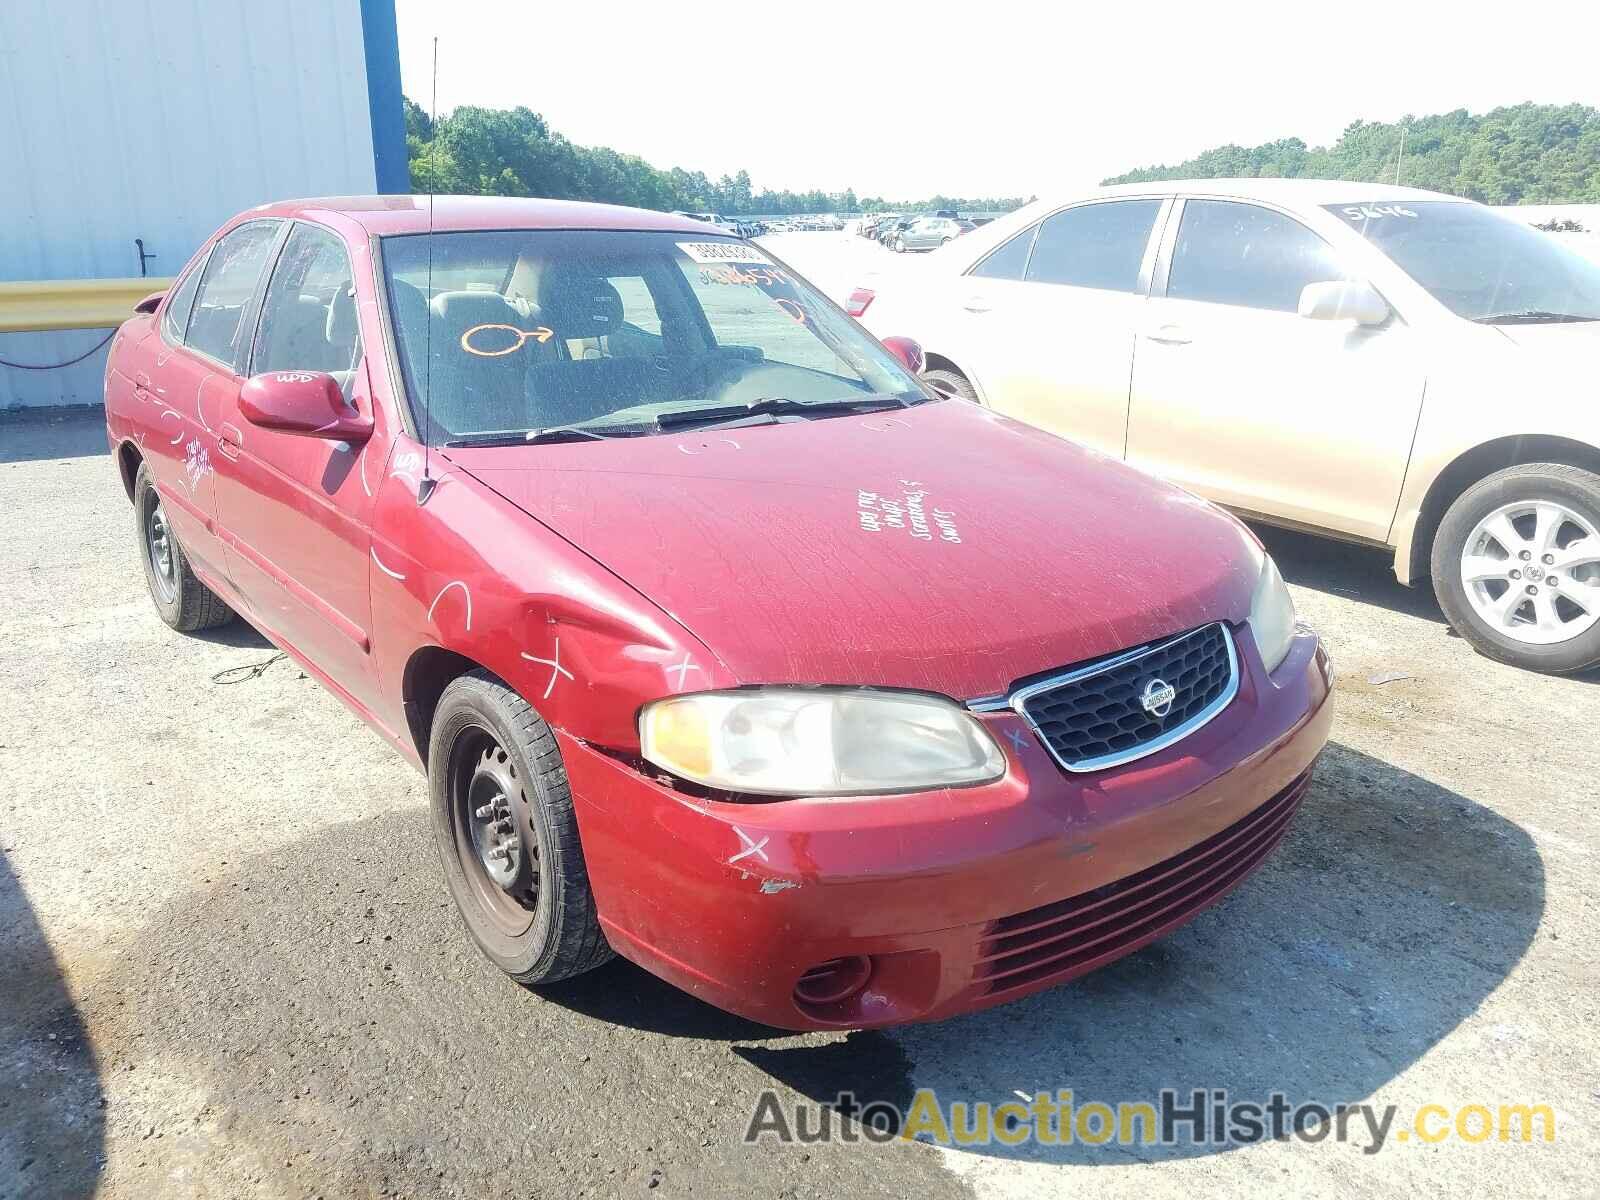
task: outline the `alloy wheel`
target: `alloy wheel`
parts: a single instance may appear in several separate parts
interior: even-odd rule
[[[1467,537],[1460,560],[1461,580],[1468,600],[1478,618],[1500,635],[1528,645],[1554,645],[1582,635],[1600,620],[1600,533],[1587,518],[1562,503],[1548,500],[1527,500],[1504,505],[1484,517]]]

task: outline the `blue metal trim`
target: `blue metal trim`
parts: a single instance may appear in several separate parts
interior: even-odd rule
[[[384,194],[408,194],[411,190],[405,130],[396,18],[394,0],[360,0],[360,6],[377,192]]]

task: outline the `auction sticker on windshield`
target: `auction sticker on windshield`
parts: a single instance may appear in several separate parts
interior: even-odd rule
[[[692,260],[699,263],[718,263],[749,262],[768,264],[773,261],[756,247],[747,243],[732,241],[711,242],[678,242],[676,247]]]

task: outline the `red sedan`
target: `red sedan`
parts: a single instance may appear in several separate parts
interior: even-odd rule
[[[1328,664],[1259,543],[1230,515],[1094,453],[921,386],[914,344],[875,341],[781,262],[688,219],[606,206],[499,199],[387,197],[271,204],[236,217],[206,244],[167,294],[148,298],[114,340],[106,386],[108,435],[131,500],[155,608],[178,631],[247,618],[427,773],[444,875],[468,930],[492,961],[527,985],[571,977],[618,953],[712,1003],[778,1027],[883,1026],[970,1011],[1071,978],[1149,942],[1219,899],[1264,861],[1290,822],[1330,725]]]

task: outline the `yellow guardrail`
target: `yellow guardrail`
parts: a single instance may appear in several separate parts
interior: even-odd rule
[[[166,289],[172,283],[169,278],[134,278],[27,281],[0,282],[0,333],[78,329],[112,328],[132,315],[134,306],[146,295]]]

